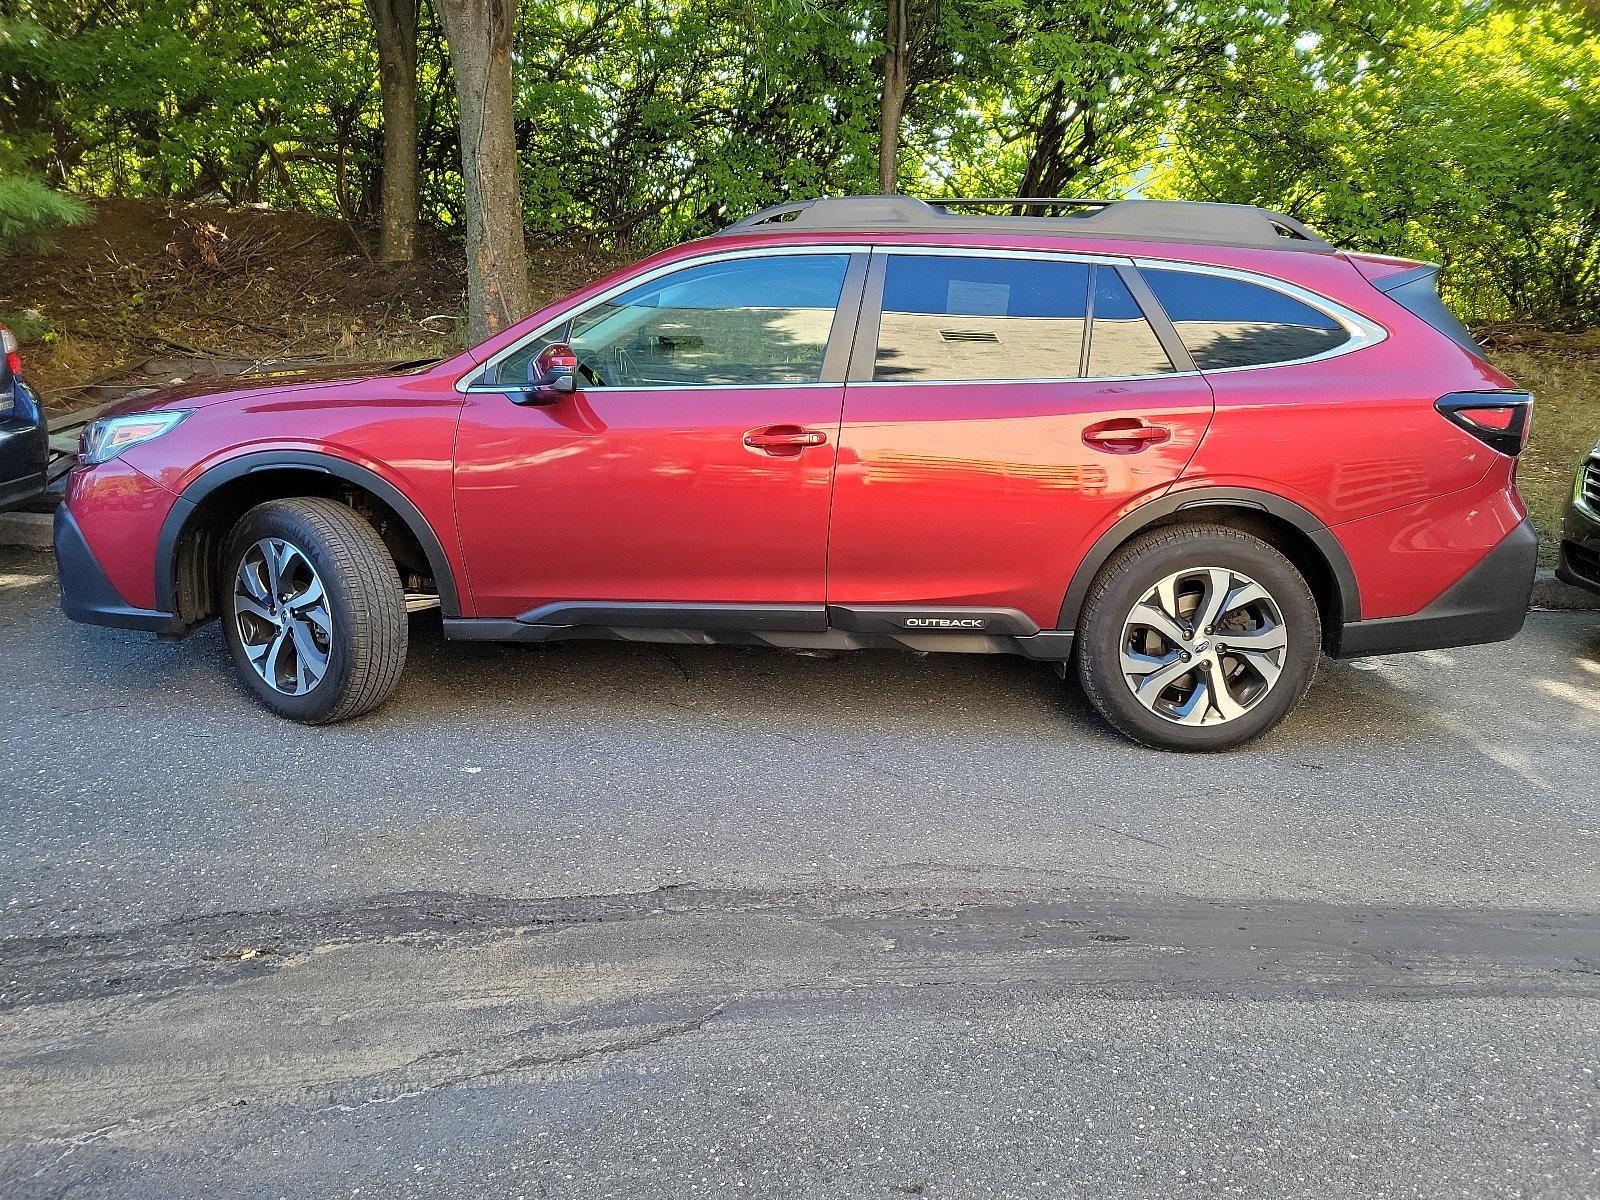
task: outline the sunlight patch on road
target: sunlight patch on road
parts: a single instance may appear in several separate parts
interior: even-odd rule
[[[51,577],[47,574],[15,573],[0,572],[0,591],[12,590],[37,586]]]
[[[1534,680],[1534,686],[1553,698],[1569,703],[1580,711],[1583,723],[1591,725],[1600,725],[1600,692],[1571,685],[1560,681],[1549,679]]]

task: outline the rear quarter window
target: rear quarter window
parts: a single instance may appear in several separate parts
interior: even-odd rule
[[[1351,341],[1352,333],[1332,316],[1276,289],[1237,278],[1179,269],[1143,268],[1142,273],[1199,369],[1210,370],[1293,362],[1325,354]]]

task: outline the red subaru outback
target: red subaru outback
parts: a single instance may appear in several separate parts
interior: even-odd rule
[[[1064,216],[970,216],[904,197],[861,197],[784,204],[615,274],[448,361],[383,370],[345,370],[170,390],[129,405],[89,427],[55,529],[64,610],[74,619],[180,636],[216,617],[247,687],[272,711],[303,722],[335,722],[374,709],[394,688],[406,654],[408,612],[439,605],[448,638],[528,641],[592,638],[1017,654],[1076,665],[1086,694],[1114,728],[1148,745],[1196,751],[1232,747],[1273,727],[1305,694],[1320,655],[1367,655],[1508,639],[1521,628],[1535,568],[1535,539],[1513,481],[1532,401],[1492,366],[1436,296],[1432,266],[1338,251],[1291,218],[1250,207],[1137,201],[1084,204]]]

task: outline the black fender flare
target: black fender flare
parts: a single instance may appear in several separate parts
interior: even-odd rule
[[[337,456],[310,451],[272,450],[248,453],[211,467],[190,483],[179,496],[162,525],[155,554],[157,603],[166,612],[178,613],[176,555],[181,535],[190,517],[207,497],[219,488],[249,474],[282,469],[310,470],[323,473],[372,493],[400,516],[423,550],[439,592],[440,604],[444,617],[455,618],[461,615],[459,595],[448,555],[426,518],[405,494],[376,473]]]
[[[1337,537],[1309,510],[1274,494],[1251,489],[1224,487],[1204,487],[1168,493],[1145,503],[1123,516],[1095,541],[1073,573],[1059,613],[1057,630],[1074,630],[1090,585],[1104,564],[1119,547],[1146,528],[1178,512],[1194,510],[1201,517],[1205,508],[1224,508],[1265,513],[1286,522],[1303,534],[1323,556],[1338,591],[1343,624],[1359,620],[1361,612],[1359,589],[1355,573]]]

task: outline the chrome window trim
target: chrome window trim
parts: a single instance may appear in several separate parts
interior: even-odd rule
[[[1244,269],[1137,257],[1132,264],[1142,272],[1157,270],[1207,275],[1229,278],[1267,288],[1299,301],[1333,319],[1350,334],[1349,340],[1336,348],[1303,358],[1200,370],[1196,373],[1205,376],[1268,369],[1326,361],[1381,343],[1389,338],[1389,331],[1384,327],[1328,298],[1292,283]]]
[[[853,381],[847,384],[849,389],[893,387],[942,387],[972,385],[1063,384],[1091,384],[1142,381],[1159,381],[1203,378],[1200,371],[1171,371],[1153,375],[1098,376],[977,378],[953,380],[871,380]]]
[[[1140,375],[1046,377],[944,380],[866,380],[841,382],[657,385],[604,388],[608,394],[668,392],[790,389],[801,387],[910,387],[991,384],[1077,383],[1085,384],[1196,378],[1328,361],[1386,341],[1390,334],[1386,328],[1326,297],[1289,282],[1244,269],[1171,260],[1030,248],[888,244],[858,242],[759,246],[710,251],[664,264],[632,277],[580,304],[573,304],[455,381],[454,390],[462,393],[511,395],[521,390],[514,386],[478,386],[476,381],[529,342],[551,331],[577,312],[676,271],[709,263],[743,258],[786,257],[800,255],[857,254],[1030,259],[1184,272],[1230,278],[1270,289],[1304,303],[1335,321],[1351,335],[1344,344],[1314,356],[1268,363]]]
[[[790,257],[801,255],[865,255],[870,248],[864,243],[777,245],[713,250],[663,264],[646,272],[631,276],[610,289],[564,308],[553,318],[528,333],[455,381],[453,389],[462,394],[514,394],[522,390],[515,386],[477,384],[490,370],[534,340],[553,330],[574,315],[624,292],[681,270],[714,262],[745,258]],[[609,386],[602,389],[608,394],[627,392],[677,392],[689,389],[707,391],[815,387],[842,387],[843,383],[816,382],[803,383],[653,385],[631,387]],[[835,304],[835,321],[840,308]]]

